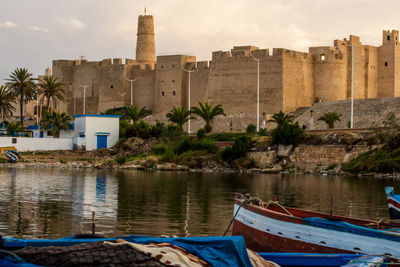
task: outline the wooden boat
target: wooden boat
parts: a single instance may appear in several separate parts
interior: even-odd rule
[[[0,247],[0,266],[31,267],[41,266],[26,262],[18,256],[12,253],[24,248],[31,247],[36,247],[40,248],[52,246],[52,253],[55,253],[55,247],[66,247],[84,244],[104,241],[108,242],[120,239],[140,244],[157,243],[170,243],[178,246],[195,255],[200,257],[212,266],[252,266],[245,245],[244,239],[238,236],[228,237],[196,237],[174,238],[157,238],[133,235],[115,238],[105,238],[100,236],[82,235],[55,239],[27,239],[1,238]],[[365,262],[376,264],[387,262],[389,258],[356,254],[325,254],[303,253],[257,253],[265,260],[276,263],[282,266],[346,266],[351,267],[366,266]]]
[[[387,201],[389,209],[390,219],[393,220],[399,220],[400,218],[400,195],[395,194],[393,187],[385,187],[386,197],[387,195]]]
[[[294,252],[317,253],[359,253],[371,255],[388,255],[400,259],[400,223],[392,222],[367,220],[337,216],[298,209],[285,207],[276,202],[263,203],[248,196],[238,194],[235,196],[234,217],[232,236],[243,236],[248,248],[258,252]]]

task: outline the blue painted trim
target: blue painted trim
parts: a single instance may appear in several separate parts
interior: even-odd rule
[[[85,117],[101,117],[108,118],[106,117],[113,118],[119,118],[122,116],[120,115],[109,115],[93,114],[81,114],[79,115],[73,115],[74,118]]]
[[[96,132],[95,135],[110,135],[110,132]]]
[[[400,242],[400,233],[393,232],[389,232],[384,230],[379,230],[360,226],[349,223],[342,221],[333,221],[317,217],[312,217],[308,218],[303,218],[304,224],[309,225],[315,227],[323,228],[328,230],[345,232],[354,234],[376,238],[380,238],[390,240],[397,242]],[[334,234],[334,232],[331,233]]]
[[[26,128],[29,130],[38,130],[39,129],[39,125],[30,125]]]

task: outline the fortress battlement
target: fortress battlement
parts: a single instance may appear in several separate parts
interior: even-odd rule
[[[400,66],[400,59],[398,55],[400,47],[399,30],[382,30],[382,45],[378,46],[363,45],[360,41],[360,37],[351,34],[348,38],[334,40],[333,45],[310,47],[307,52],[297,51],[283,48],[263,49],[252,45],[234,46],[228,51],[213,51],[211,61],[197,61],[195,56],[179,54],[155,56],[154,19],[152,15],[140,15],[138,22],[136,49],[136,59],[109,58],[98,61],[89,61],[83,58],[76,60],[53,60],[53,72],[66,86],[67,93],[66,111],[70,113],[80,112],[75,98],[81,94],[82,90],[79,84],[93,84],[93,97],[88,100],[90,112],[97,113],[112,107],[133,104],[150,107],[155,113],[166,113],[173,107],[187,107],[189,84],[191,89],[190,102],[195,103],[207,101],[222,104],[226,113],[232,115],[243,113],[253,116],[256,109],[255,97],[255,88],[257,80],[256,64],[255,59],[260,61],[259,83],[260,89],[260,112],[271,114],[281,111],[290,112],[302,106],[311,106],[316,98],[331,101],[348,99],[353,88],[355,98],[391,97],[400,95],[400,77],[397,73]],[[127,76],[141,79],[132,84],[125,80]],[[197,70],[190,76],[181,69]],[[131,85],[135,91],[131,99]]]

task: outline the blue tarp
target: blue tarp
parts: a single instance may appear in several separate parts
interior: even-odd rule
[[[129,242],[142,244],[153,243],[160,243],[165,242],[173,244],[182,248],[206,261],[213,266],[239,266],[248,267],[252,266],[248,256],[245,243],[242,236],[221,237],[196,237],[174,238],[160,238],[132,235],[130,236],[119,237]],[[82,243],[101,241],[111,241],[119,238],[82,239],[77,239],[73,237],[68,237],[54,240],[49,239],[27,240],[23,239],[3,238],[3,246],[5,249],[18,248],[29,246],[41,247],[46,246],[69,246]]]
[[[399,233],[384,231],[386,230],[379,230],[361,226],[342,221],[330,220],[318,217],[311,217],[309,218],[303,218],[303,220],[309,225],[317,227],[322,228],[338,231],[345,232],[366,236],[386,239],[398,242],[400,242],[400,235]]]

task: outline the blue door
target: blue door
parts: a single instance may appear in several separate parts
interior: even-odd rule
[[[106,148],[107,148],[107,135],[97,135],[97,149]]]

